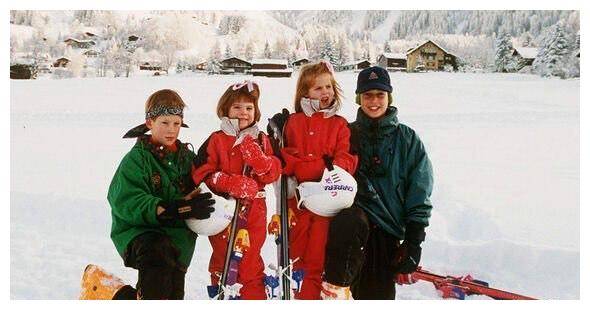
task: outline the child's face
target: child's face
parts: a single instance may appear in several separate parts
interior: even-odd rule
[[[162,116],[159,116],[154,119],[148,119],[146,122],[147,127],[151,130],[152,134],[152,139],[159,144],[167,146],[171,146],[177,140],[182,123],[182,118],[177,115],[166,115]]]
[[[389,104],[388,101],[388,96],[387,92],[380,90],[370,90],[360,94],[361,109],[368,117],[373,118],[378,118],[384,115],[386,111]]]
[[[240,100],[231,104],[228,114],[228,118],[233,119],[239,119],[239,129],[242,130],[248,127],[254,122],[255,118],[255,108],[254,103],[248,101]]]
[[[323,73],[315,78],[311,86],[308,91],[308,97],[311,99],[316,99],[320,101],[320,109],[325,109],[331,106],[334,97],[334,90],[332,86],[331,74],[327,73]]]

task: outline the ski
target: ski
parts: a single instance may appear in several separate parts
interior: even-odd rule
[[[442,293],[442,298],[450,298],[464,300],[465,296],[474,295],[485,295],[494,299],[501,300],[535,300],[535,298],[530,297],[490,287],[487,282],[475,279],[469,275],[461,277],[439,275],[423,269],[422,267],[418,267],[418,269],[410,275],[410,281],[406,282],[409,284],[414,283],[419,280],[430,282],[434,285],[437,290]]]
[[[280,295],[278,299],[287,300],[291,299],[291,281],[292,265],[289,259],[289,251],[288,247],[289,243],[288,237],[289,227],[289,213],[287,203],[287,175],[281,174],[279,181],[280,195],[278,198],[277,210],[271,221],[269,228],[269,233],[275,235],[275,242],[277,245],[277,258],[276,275],[275,277],[278,283]],[[269,119],[267,130],[275,156],[282,160],[280,151],[284,144],[284,135],[283,137],[284,124],[277,124],[274,119]],[[282,113],[288,115],[288,110],[283,109]],[[267,281],[272,284],[275,281]],[[270,285],[273,291],[275,287]],[[268,295],[272,298],[273,294]]]
[[[224,268],[216,291],[214,287],[208,287],[210,297],[220,300],[227,299],[239,299],[239,292],[242,285],[237,281],[239,264],[244,254],[250,248],[248,231],[245,229],[247,221],[247,207],[241,204],[240,199],[236,199],[236,205],[233,217],[230,226],[229,237],[224,264]],[[247,175],[250,171],[249,167],[244,166],[243,174]]]

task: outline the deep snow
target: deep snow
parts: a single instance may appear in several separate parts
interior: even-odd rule
[[[545,299],[578,299],[580,295],[580,202],[579,198],[580,172],[580,85],[579,80],[545,79],[530,75],[508,74],[425,73],[421,74],[393,73],[392,78],[400,120],[416,130],[425,144],[434,167],[435,185],[432,199],[434,207],[423,252],[422,266],[436,272],[457,275],[471,274],[497,287]],[[124,267],[110,240],[110,211],[106,198],[109,182],[120,160],[135,141],[120,139],[126,130],[142,121],[143,104],[150,93],[161,88],[177,89],[189,106],[184,119],[191,126],[181,132],[180,140],[192,142],[196,149],[219,124],[214,110],[218,98],[229,84],[250,76],[213,76],[188,74],[180,76],[54,80],[11,81],[10,116],[11,141],[10,214],[10,299],[77,299],[83,267],[89,263],[99,264],[134,285],[137,271]],[[291,108],[297,74],[289,79],[255,78],[261,87],[262,128],[266,128],[266,119],[283,107]],[[195,256],[186,278],[186,299],[206,299],[207,267],[210,250],[207,238],[198,238]],[[336,74],[347,98],[342,113],[349,121],[354,120],[357,106],[353,103],[356,73],[347,72]],[[427,282],[397,288],[399,299],[436,299],[440,297]],[[270,237],[263,250],[266,263],[274,262],[274,247]],[[269,198],[269,217],[274,209],[274,198]]]

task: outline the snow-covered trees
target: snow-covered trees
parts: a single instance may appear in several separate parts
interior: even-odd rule
[[[263,53],[263,57],[265,58],[269,58],[269,60],[272,56],[272,51],[270,47],[270,43],[267,41],[266,41]]]
[[[329,37],[326,36],[323,41],[321,47],[319,51],[318,58],[327,60],[334,65],[339,64],[339,60],[337,52],[335,49],[334,44]]]
[[[218,40],[217,39],[214,45],[210,51],[209,58],[214,61],[220,61],[222,58],[222,54],[220,41]]]
[[[84,72],[86,61],[86,57],[83,55],[76,53],[71,53],[67,56],[69,56],[70,61],[67,65],[67,67],[72,73],[74,78],[75,77],[85,77]]]
[[[575,34],[579,32],[579,11],[389,11],[272,11],[254,14],[237,11],[152,11],[139,14],[108,11],[92,11],[82,10],[68,12],[10,11],[11,28],[19,28],[11,34],[11,59],[24,53],[49,54],[52,60],[64,56],[65,48],[63,41],[69,37],[80,40],[89,29],[98,35],[94,40],[98,43],[92,49],[100,54],[86,65],[95,66],[97,76],[106,76],[119,65],[129,69],[117,74],[128,75],[140,59],[133,51],[140,49],[145,53],[156,51],[158,63],[166,69],[190,55],[204,61],[218,62],[224,57],[300,59],[304,57],[313,60],[324,58],[337,65],[367,58],[373,62],[383,52],[403,53],[427,40],[432,40],[459,58],[466,67],[486,68],[491,71],[512,71],[506,36],[513,38],[514,46],[547,47],[543,55],[561,56],[560,61],[540,59],[537,64],[538,71],[545,75],[576,76],[579,71],[579,44],[575,47]],[[562,23],[563,36],[569,47],[567,53],[550,53],[548,40],[548,29],[559,21]],[[547,73],[561,66],[563,73]],[[132,36],[140,37],[137,41],[127,40]],[[33,32],[38,32],[35,39],[31,39]],[[176,59],[176,55],[182,55],[183,59]],[[494,35],[501,30],[503,35]],[[270,25],[273,31],[267,33]],[[62,23],[59,29],[53,28]]]
[[[254,42],[250,40],[245,47],[244,56],[247,59],[253,59],[255,54],[256,54],[256,51]]]
[[[240,15],[227,15],[222,17],[218,27],[219,34],[223,35],[234,34],[238,33],[245,23],[245,17]]]
[[[224,56],[225,59],[232,57],[233,55],[231,48],[232,47],[228,44],[226,44],[226,46]]]
[[[577,65],[577,73],[576,70],[576,65],[575,44],[568,38],[563,25],[560,22],[551,28],[546,34],[541,44],[538,56],[533,63],[533,70],[542,76],[557,76],[563,78],[579,75],[579,61]]]
[[[494,61],[496,72],[509,72],[515,70],[513,65],[514,61],[512,55],[513,48],[510,34],[502,30],[497,36],[495,43],[495,61]]]
[[[364,24],[364,30],[372,30],[374,29],[383,23],[383,21],[387,18],[390,13],[390,11],[375,10],[370,10],[372,11],[367,11],[363,24]]]
[[[274,48],[272,52],[273,57],[279,59],[284,59],[289,57],[290,51],[290,45],[287,39],[283,38],[277,38],[276,42],[275,40]]]

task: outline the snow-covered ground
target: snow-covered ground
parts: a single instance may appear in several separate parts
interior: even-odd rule
[[[497,287],[545,299],[578,299],[580,295],[580,227],[579,172],[580,80],[543,79],[533,75],[436,73],[413,74],[395,73],[392,78],[400,120],[417,130],[426,146],[434,166],[435,186],[432,199],[434,207],[423,252],[422,264],[425,268],[444,274],[463,275],[468,273]],[[181,140],[193,142],[196,149],[218,125],[215,109],[218,98],[231,82],[242,80],[244,76],[171,75],[162,77],[108,78],[56,80],[11,81],[10,280],[10,298],[15,299],[77,299],[83,269],[87,263],[97,263],[132,284],[136,282],[136,271],[124,267],[110,240],[110,211],[106,198],[109,182],[120,160],[135,141],[120,139],[126,130],[142,121],[144,100],[155,90],[165,88],[177,89],[189,106],[184,120],[191,126],[181,132]],[[297,74],[289,79],[256,78],[261,87],[262,128],[266,128],[266,119],[283,107],[291,108]],[[186,299],[205,299],[208,276],[206,268],[211,249],[206,238],[199,238],[194,258],[186,278]],[[356,73],[338,73],[337,78],[346,94],[346,103],[341,114],[352,122],[356,114],[354,99]],[[418,283],[398,288],[399,299],[439,299],[431,284]],[[275,247],[269,238],[262,252],[268,263],[274,262]],[[274,199],[269,197],[269,211],[274,209]]]

